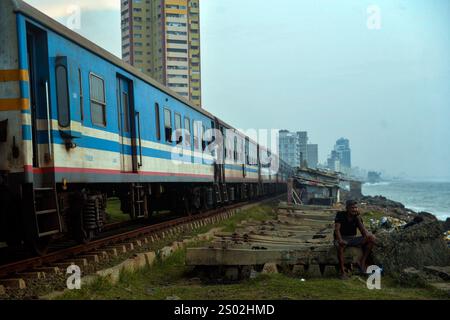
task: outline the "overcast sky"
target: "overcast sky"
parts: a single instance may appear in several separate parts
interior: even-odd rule
[[[405,174],[411,177],[426,179],[444,178],[450,181],[450,0],[279,0],[275,1],[247,0],[201,0],[201,19],[203,104],[206,109],[239,128],[272,128],[308,131],[311,143],[319,143],[319,161],[324,162],[336,140],[342,136],[350,139],[353,164],[368,169],[383,170],[393,175]],[[75,30],[120,57],[120,0],[27,0],[59,21],[66,24],[70,6],[77,3],[81,8],[81,30]],[[380,25],[375,11],[368,10],[372,4],[380,13]]]

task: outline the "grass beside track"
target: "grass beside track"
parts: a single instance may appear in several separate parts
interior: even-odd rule
[[[292,299],[296,300],[313,299],[327,300],[332,299],[384,299],[388,300],[403,299],[449,299],[446,295],[441,292],[431,288],[408,288],[400,287],[391,279],[387,277],[382,278],[382,290],[368,290],[364,279],[357,277],[344,281],[334,278],[323,278],[302,280],[281,274],[265,275],[260,275],[256,278],[238,283],[226,285],[214,284],[204,284],[197,278],[192,268],[184,265],[186,250],[181,248],[163,262],[159,260],[152,266],[135,273],[122,273],[120,280],[116,285],[112,285],[103,279],[99,279],[90,285],[84,287],[80,290],[75,290],[66,293],[58,299],[104,300],[159,300],[179,298],[185,300],[208,300],[212,299],[227,300],[239,300]],[[252,219],[257,220],[266,220],[275,217],[271,206],[265,205],[252,208],[238,213],[229,220],[196,230],[196,234],[203,233],[214,227],[222,227],[223,231],[232,232],[240,221]],[[205,242],[199,242],[190,246],[204,246]]]
[[[324,300],[345,299],[362,299],[366,300],[379,299],[393,300],[400,299],[448,299],[447,295],[430,288],[405,288],[397,286],[394,281],[386,277],[382,279],[382,290],[368,290],[363,279],[355,277],[347,281],[331,278],[308,279],[304,282],[299,279],[286,276],[281,274],[261,275],[254,279],[227,285],[215,285],[202,284],[193,272],[193,268],[184,266],[185,250],[179,250],[164,262],[158,262],[153,266],[135,273],[123,273],[118,284],[113,286],[103,279],[99,279],[94,283],[79,290],[66,293],[59,299],[104,300],[160,300],[178,298],[184,300],[208,300],[212,299],[227,300],[240,300],[291,299],[295,300],[316,299]]]

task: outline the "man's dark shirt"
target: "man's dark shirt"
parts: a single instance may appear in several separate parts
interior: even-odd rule
[[[359,217],[354,217],[349,221],[347,218],[347,212],[345,211],[341,211],[336,214],[335,221],[335,223],[340,223],[340,232],[342,237],[355,236],[356,236],[357,232],[358,224]]]

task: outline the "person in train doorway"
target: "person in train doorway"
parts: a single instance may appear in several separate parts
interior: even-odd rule
[[[353,200],[348,200],[346,203],[346,210],[338,212],[336,215],[335,220],[334,243],[337,249],[340,272],[340,278],[344,280],[349,279],[345,269],[344,252],[346,247],[359,247],[362,249],[363,253],[358,266],[361,272],[365,274],[367,269],[366,261],[371,253],[376,240],[374,235],[368,232],[364,225],[360,215],[357,202]],[[357,236],[357,228],[360,232],[362,236]]]

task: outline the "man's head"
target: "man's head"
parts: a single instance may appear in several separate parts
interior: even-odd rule
[[[355,216],[359,214],[358,207],[358,205],[357,201],[353,200],[350,200],[346,201],[346,208],[347,212],[351,215],[355,215]]]

